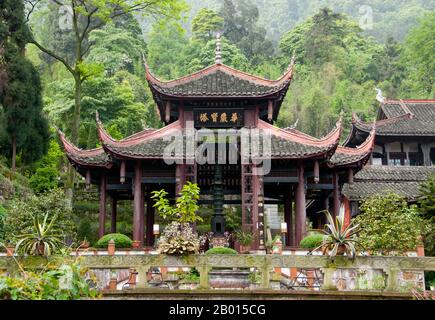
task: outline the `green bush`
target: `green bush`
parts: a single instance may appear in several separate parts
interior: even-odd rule
[[[196,229],[199,234],[205,234],[211,232],[211,225],[209,224],[206,224],[202,225],[197,225]]]
[[[312,234],[302,239],[300,243],[300,247],[302,248],[309,249],[313,249],[321,245],[324,237],[324,235],[320,234]]]
[[[127,236],[123,234],[117,233],[113,233],[115,234],[108,234],[99,239],[95,246],[98,248],[107,248],[108,244],[111,239],[113,239],[117,248],[130,248],[132,245],[132,240]]]
[[[218,247],[210,249],[209,250],[204,253],[206,254],[238,254],[237,251],[234,250],[230,248],[222,247]]]
[[[59,176],[59,171],[55,168],[48,167],[46,168],[38,168],[33,176],[29,180],[30,187],[37,193],[41,193],[58,187],[58,181],[57,177]]]

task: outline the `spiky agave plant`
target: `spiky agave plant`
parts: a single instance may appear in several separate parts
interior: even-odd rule
[[[54,228],[54,224],[57,218],[57,215],[52,218],[51,221],[48,221],[49,214],[45,213],[42,223],[41,222],[38,214],[33,215],[33,227],[30,233],[23,234],[19,236],[19,240],[16,245],[15,251],[21,250],[25,253],[32,255],[39,255],[48,256],[60,246],[63,244],[63,243],[58,234],[55,233],[53,229]]]
[[[336,217],[335,222],[332,216],[328,211],[324,211],[328,222],[325,226],[325,229],[320,231],[325,235],[322,244],[311,251],[311,252],[321,248],[325,251],[328,250],[329,257],[334,257],[346,253],[346,256],[353,260],[356,255],[356,245],[362,247],[358,241],[356,236],[360,229],[360,225],[352,221],[345,228],[344,217],[344,208],[340,207],[340,215]]]

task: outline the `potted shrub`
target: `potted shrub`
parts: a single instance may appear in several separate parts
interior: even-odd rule
[[[325,230],[322,230],[325,236],[321,244],[317,247],[311,250],[309,254],[318,249],[322,248],[324,253],[328,252],[329,257],[333,257],[346,254],[352,261],[356,255],[356,250],[355,245],[360,245],[356,239],[356,235],[360,229],[359,224],[355,224],[353,220],[345,228],[344,221],[344,210],[340,210],[340,214],[336,218],[334,222],[334,220],[328,211],[324,211],[328,222],[325,226]]]
[[[140,248],[140,244],[141,242],[137,240],[133,240],[135,241],[132,241],[132,245],[131,247],[135,249],[136,249]]]
[[[49,214],[46,213],[43,220],[41,221],[38,214],[33,215],[33,226],[32,230],[28,233],[20,235],[15,250],[17,251],[21,250],[25,253],[32,255],[40,255],[45,256],[52,255],[50,254],[64,244],[63,243],[60,236],[54,229],[54,224],[57,218],[57,215],[52,218],[51,221],[48,221]]]
[[[171,205],[168,197],[168,193],[164,190],[154,191],[152,198],[155,202],[154,206],[157,210],[161,217],[169,223],[164,230],[157,244],[159,252],[164,254],[179,255],[199,253],[200,241],[198,235],[192,228],[193,223],[204,221],[197,213],[199,206],[197,202],[199,198],[200,188],[196,185],[188,181],[182,188],[180,196],[177,197],[175,205]]]
[[[88,249],[90,246],[90,244],[86,237],[85,237],[83,241],[81,243],[79,247],[79,249]]]
[[[239,230],[239,231],[236,232],[236,239],[239,243],[240,245],[240,253],[244,254],[245,253],[249,253],[250,249],[251,249],[251,245],[253,241],[253,235],[250,233]]]
[[[15,245],[14,245],[10,242],[8,242],[5,247],[6,248],[6,252],[7,256],[13,256],[15,249]]]

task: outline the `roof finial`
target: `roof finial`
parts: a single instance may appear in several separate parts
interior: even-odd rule
[[[216,35],[216,43],[215,60],[215,64],[219,64],[218,65],[222,64],[222,60],[221,45],[221,35],[219,31]]]
[[[376,92],[377,90],[377,95],[376,97],[377,101],[378,101],[383,104],[385,101],[386,100],[384,96],[383,98],[382,91],[382,90],[378,88],[375,88]]]

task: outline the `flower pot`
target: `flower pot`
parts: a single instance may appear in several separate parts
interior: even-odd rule
[[[79,248],[82,249],[88,249],[90,247],[90,243],[88,241],[84,241],[80,244]]]
[[[7,256],[13,256],[15,249],[15,247],[13,246],[7,246],[6,249]]]
[[[140,243],[142,242],[138,241],[133,241],[132,244],[132,248],[136,249],[140,248]]]
[[[250,245],[246,245],[240,244],[240,251],[238,251],[242,254],[246,254],[249,253],[250,249],[251,251],[251,245],[249,244]]]
[[[117,290],[117,279],[115,278],[111,278],[109,282],[108,289],[112,291]]]
[[[340,245],[338,248],[337,253],[338,256],[340,256],[344,255],[346,251],[346,247],[344,245]]]
[[[418,245],[416,246],[417,256],[420,257],[424,257],[425,255],[424,246],[422,245]]]
[[[39,255],[45,255],[45,247],[43,243],[39,243],[37,246],[37,250]]]
[[[108,246],[108,255],[114,255],[115,251],[115,243],[113,239],[109,241]]]

